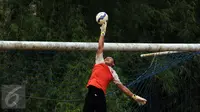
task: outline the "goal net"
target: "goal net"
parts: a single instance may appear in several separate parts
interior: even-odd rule
[[[0,85],[25,85],[25,96],[19,96],[26,99],[26,108],[18,111],[27,112],[44,112],[48,111],[65,112],[81,112],[83,107],[85,96],[87,92],[86,85],[91,73],[94,62],[95,52],[85,51],[70,51],[66,52],[50,51],[23,51],[9,50],[0,52],[0,63],[1,61],[0,69]],[[198,59],[198,52],[193,52],[177,53],[158,56],[146,57],[141,58],[140,56],[141,52],[105,52],[103,56],[111,56],[116,60],[116,65],[114,68],[118,74],[121,81],[133,92],[147,99],[148,103],[144,106],[140,106],[133,100],[124,95],[112,82],[108,88],[106,97],[107,99],[107,110],[111,112],[152,112],[161,111],[165,112],[176,111],[180,111],[186,109],[190,109],[192,112],[192,107],[197,106],[197,100],[195,100],[194,94],[187,94],[191,91],[198,87],[198,82],[195,82],[198,73],[191,73],[193,69],[199,69],[196,65],[200,63],[194,60],[194,58]],[[188,107],[181,107],[183,103],[188,103]],[[191,88],[192,85],[197,85],[196,87]],[[3,109],[2,112],[6,112],[8,111]]]

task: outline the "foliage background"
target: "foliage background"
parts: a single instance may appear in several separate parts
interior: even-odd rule
[[[200,2],[197,0],[118,0],[104,0],[100,1],[94,0],[0,0],[0,40],[51,41],[76,42],[96,42],[100,33],[99,26],[95,21],[95,17],[98,12],[103,11],[107,12],[109,16],[108,28],[105,40],[107,42],[113,42],[136,43],[142,42],[149,43],[198,43],[200,34]],[[27,96],[26,109],[17,111],[28,112],[45,112],[49,111],[64,112],[78,112],[82,110],[85,95],[87,91],[85,86],[90,75],[92,67],[94,63],[95,52],[71,51],[65,52],[47,51],[0,51],[0,85],[5,84],[22,84],[26,85],[26,94]],[[197,55],[193,60],[161,73],[160,75],[153,77],[150,81],[151,88],[149,94],[151,95],[152,101],[143,107],[142,111],[151,112],[191,112],[196,112],[200,109],[199,98],[200,78],[199,74],[200,64],[199,58]],[[145,59],[139,58],[140,52],[105,52],[105,56],[110,55],[114,57],[117,63],[116,69],[121,79],[125,84],[138,78],[135,74],[142,72],[144,68],[150,64],[151,58]],[[137,111],[138,107],[135,109],[130,107],[136,103],[120,92],[115,96],[107,97],[108,111],[117,112]],[[111,84],[108,91],[116,90],[115,85]],[[0,110],[6,112],[11,110]],[[130,88],[134,91],[136,89]]]

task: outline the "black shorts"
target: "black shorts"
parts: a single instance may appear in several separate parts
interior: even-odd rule
[[[93,86],[88,86],[88,92],[85,99],[85,103],[84,105],[83,112],[106,112],[106,100],[103,90],[97,88]]]

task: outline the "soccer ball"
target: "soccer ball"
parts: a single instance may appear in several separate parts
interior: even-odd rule
[[[99,24],[104,24],[107,20],[108,22],[108,17],[107,13],[103,12],[99,12],[96,16],[96,22]]]

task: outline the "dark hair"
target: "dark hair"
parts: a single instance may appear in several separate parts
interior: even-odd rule
[[[113,68],[116,64],[116,63],[115,61],[112,57],[114,65],[112,66]]]

